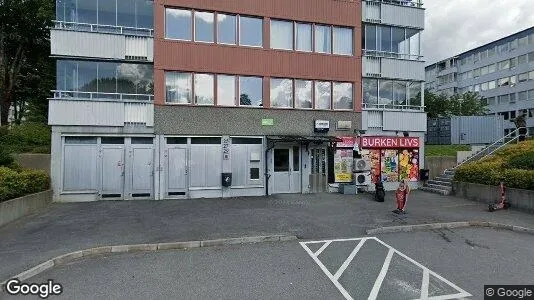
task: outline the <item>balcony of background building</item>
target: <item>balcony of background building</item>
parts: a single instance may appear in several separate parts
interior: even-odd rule
[[[402,1],[402,0],[397,1],[393,0],[367,0],[362,2],[362,21],[364,22],[384,24],[423,29],[424,27],[424,10],[422,7],[422,1],[418,0],[409,1],[409,0]]]
[[[154,114],[153,95],[141,94],[104,93],[72,91],[53,91],[54,95],[49,100],[49,125],[82,126],[102,126],[121,127],[129,125],[152,127],[154,122]]]

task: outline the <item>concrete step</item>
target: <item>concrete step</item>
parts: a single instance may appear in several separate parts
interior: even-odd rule
[[[454,176],[455,172],[456,171],[452,170],[446,169],[444,172],[445,175],[450,175]]]
[[[443,182],[452,183],[452,177],[439,176],[434,179],[436,181],[438,181]]]
[[[442,173],[439,177],[443,178],[447,178],[451,180],[452,180],[452,179],[454,176],[454,174],[444,173]]]
[[[436,189],[447,190],[452,190],[452,186],[451,186],[436,184],[427,183],[427,184],[424,185],[424,186]]]
[[[436,189],[431,187],[427,187],[423,186],[424,187],[420,187],[419,190],[436,194],[444,195],[445,196],[450,195],[452,194],[452,190],[449,191],[449,190]]]
[[[427,184],[430,185],[440,185],[445,186],[452,187],[452,182],[451,180],[445,181],[443,181],[435,179],[433,180],[431,180],[427,181]]]

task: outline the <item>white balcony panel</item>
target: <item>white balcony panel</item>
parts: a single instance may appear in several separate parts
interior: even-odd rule
[[[381,76],[388,78],[400,79],[420,81],[425,81],[425,65],[424,61],[401,60],[397,59],[381,58]]]
[[[401,26],[406,27],[410,27],[424,29],[424,9],[413,7],[395,5],[385,4],[381,3],[381,23],[385,24]]]
[[[51,29],[51,54],[55,56],[64,56],[111,59],[117,59],[119,60],[130,59],[146,61],[153,61],[153,37],[130,36],[104,33],[75,31],[59,29]]]
[[[383,116],[382,111],[374,111],[370,110],[368,111],[363,111],[362,114],[362,128],[363,130],[367,130],[371,128],[380,128],[380,130],[383,126]]]
[[[383,131],[398,131],[421,132],[426,132],[427,128],[427,118],[426,113],[418,112],[390,111],[383,111]]]
[[[381,59],[379,58],[364,56],[363,59],[363,76],[375,76],[380,74],[381,72]]]
[[[124,126],[124,104],[120,102],[102,101],[65,100],[49,100],[49,125],[69,125],[80,126],[84,125],[103,126]]]
[[[380,3],[376,2],[373,2],[363,1],[362,6],[362,15],[363,21],[374,22],[380,22],[381,18],[381,7]]]
[[[144,124],[148,127],[152,127],[154,122],[154,107],[152,103],[131,102],[133,103],[124,103],[124,122],[132,124]]]
[[[61,56],[86,57],[94,58],[117,59],[125,59],[125,36],[121,35],[87,32],[51,29],[51,54]]]
[[[132,36],[125,36],[125,56],[129,58],[135,58],[143,60],[153,61],[153,38],[146,37]]]

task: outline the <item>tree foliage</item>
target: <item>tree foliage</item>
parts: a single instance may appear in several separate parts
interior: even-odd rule
[[[435,94],[425,89],[425,110],[430,118],[457,116],[464,116],[483,115],[487,113],[487,105],[482,97],[478,93],[468,92],[462,94],[458,94],[448,97],[442,94]]]
[[[0,0],[0,120],[2,124],[7,124],[9,108],[14,105],[17,119],[20,120],[28,108],[38,115],[44,113],[45,115],[37,117],[37,119],[46,119],[46,110],[47,103],[46,99],[53,87],[54,79],[53,62],[50,58],[50,49],[49,28],[52,24],[51,20],[54,18],[54,0]]]

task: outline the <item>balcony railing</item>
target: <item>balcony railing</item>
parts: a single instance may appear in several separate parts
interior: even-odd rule
[[[78,91],[67,91],[53,90],[52,93],[54,94],[53,99],[82,100],[95,100],[106,101],[129,102],[153,102],[154,96],[150,94],[137,94],[115,93],[88,92]]]
[[[379,2],[389,4],[397,5],[402,6],[419,7],[419,8],[423,6],[423,1],[421,0],[367,0],[365,1],[372,2]]]
[[[379,57],[390,58],[398,59],[411,60],[422,60],[424,56],[420,55],[410,54],[403,54],[391,52],[384,51],[370,50],[362,49],[363,56]]]
[[[146,28],[137,28],[131,27],[110,25],[92,24],[86,23],[70,22],[60,21],[54,20],[56,30],[57,29],[63,29],[68,30],[89,32],[108,33],[121,34],[125,35],[146,36],[153,37],[154,29]]]
[[[363,103],[362,106],[363,109],[372,110],[398,110],[419,111],[424,111],[425,107],[423,106],[408,105],[398,104],[381,104]]]

